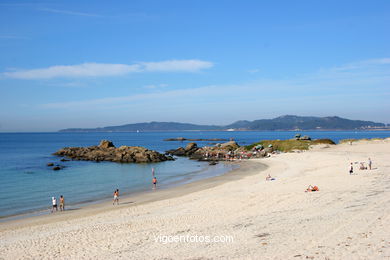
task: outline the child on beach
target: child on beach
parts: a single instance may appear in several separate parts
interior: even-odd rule
[[[272,181],[276,179],[274,177],[273,179],[269,173],[267,177],[266,176],[266,181]]]
[[[65,204],[63,195],[61,195],[60,198],[60,211],[64,211],[65,209]]]
[[[117,205],[119,205],[119,189],[117,189],[115,190],[113,195],[114,195],[113,204],[114,206],[116,201]]]
[[[52,197],[52,206],[51,213],[55,212],[54,211],[54,208],[56,212],[58,210],[57,206],[57,202],[55,197]]]
[[[156,189],[157,185],[157,181],[156,177],[153,177],[152,184],[153,182],[153,189]]]

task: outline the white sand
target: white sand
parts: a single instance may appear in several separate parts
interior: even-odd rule
[[[163,192],[159,201],[126,203],[112,211],[112,205],[96,206],[90,209],[14,221],[0,224],[0,259],[81,259],[85,258],[104,259],[211,259],[219,258],[246,259],[390,259],[390,139],[383,141],[360,142],[335,146],[328,148],[316,148],[308,152],[283,154],[249,163],[266,163],[270,168],[261,171],[248,167],[218,179],[199,183],[203,188],[197,191],[188,185],[189,193],[182,189]],[[157,235],[206,236],[229,235],[235,240],[231,243],[163,243],[154,241]],[[349,176],[348,162],[366,162],[369,156],[373,162],[373,170],[360,171],[355,163],[356,175]],[[309,184],[320,186],[320,192],[308,193],[303,192]],[[269,172],[276,181],[267,182],[263,179]],[[247,175],[243,179],[236,178],[240,173]]]

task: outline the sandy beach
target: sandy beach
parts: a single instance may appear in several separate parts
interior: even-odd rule
[[[109,202],[70,211],[0,223],[0,259],[192,259],[390,259],[390,138],[383,140],[361,141],[348,144],[317,146],[308,151],[273,155],[269,158],[252,160],[243,163],[241,168],[224,175],[170,189],[147,193],[132,197],[121,199],[119,206],[114,206]],[[366,162],[370,156],[373,163],[373,170],[359,170],[359,162]],[[304,192],[309,184],[319,186],[319,192]],[[354,175],[349,175],[348,168],[350,162],[354,163]],[[277,179],[273,181],[264,181],[268,174]],[[210,238],[211,242],[199,241]]]

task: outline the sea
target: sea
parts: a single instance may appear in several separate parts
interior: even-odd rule
[[[101,140],[110,140],[118,147],[123,145],[132,146],[141,146],[163,153],[167,150],[185,146],[189,141],[164,141],[164,139],[182,137],[196,139],[204,139],[219,138],[228,140],[233,139],[240,145],[248,145],[261,140],[280,139],[292,139],[297,132],[283,131],[264,132],[246,131],[185,131],[183,132],[137,132],[115,133],[67,133],[63,132],[43,133],[0,133],[0,221],[11,217],[48,214],[53,195],[58,201],[60,194],[65,197],[67,207],[71,209],[90,203],[94,203],[110,199],[115,189],[119,189],[122,195],[137,193],[151,190],[152,167],[158,180],[158,188],[163,189],[223,174],[234,169],[236,165],[221,163],[211,166],[206,162],[193,161],[186,158],[178,158],[174,161],[144,164],[126,164],[110,162],[70,161],[61,162],[59,158],[51,154],[64,147],[77,147],[98,145]],[[390,131],[335,131],[329,132],[323,131],[303,132],[299,133],[315,139],[320,138],[329,138],[336,142],[342,139],[381,138],[390,137]],[[46,165],[49,163],[59,164],[66,167],[59,171],[54,171]],[[197,141],[198,146],[214,145],[216,142],[204,141]]]

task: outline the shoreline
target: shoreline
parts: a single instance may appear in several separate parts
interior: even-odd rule
[[[258,171],[263,171],[268,167],[264,164],[255,163],[248,159],[244,161],[222,162],[237,165],[238,168],[227,171],[223,174],[181,184],[170,186],[155,190],[149,190],[126,193],[120,196],[119,205],[112,205],[112,198],[108,198],[100,199],[95,202],[86,202],[71,204],[71,208],[62,212],[58,210],[56,213],[50,213],[50,209],[37,211],[29,213],[19,214],[11,216],[7,216],[0,218],[0,231],[6,230],[14,226],[37,225],[50,222],[59,221],[64,221],[70,218],[76,218],[94,215],[102,212],[113,211],[127,207],[135,206],[178,197],[190,194],[196,192],[212,188],[225,183],[243,178],[254,174],[250,171],[254,168],[262,168]]]
[[[206,165],[204,168],[190,172],[184,174],[182,179],[176,180],[177,176],[172,176],[170,180],[162,185],[159,190],[173,188],[178,186],[205,179],[212,178],[218,176],[223,175],[235,169],[231,169],[236,167],[240,167],[239,161],[233,162],[235,163],[222,161],[219,163],[224,164],[224,169],[218,169],[219,165],[215,166]],[[24,211],[24,212],[0,216],[0,223],[15,220],[33,217],[37,217],[46,215],[50,215],[51,206],[49,207],[43,207]],[[74,210],[86,207],[95,204],[103,203],[112,200],[112,196],[103,196],[105,197],[91,198],[71,203],[66,203],[66,207],[70,210]],[[125,198],[131,196],[136,196],[139,194],[147,193],[150,189],[143,188],[145,189],[136,189],[135,191],[131,191],[121,192],[121,197]],[[190,160],[187,157],[186,160]]]

